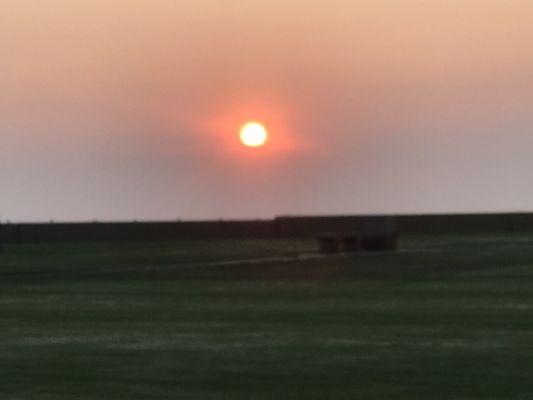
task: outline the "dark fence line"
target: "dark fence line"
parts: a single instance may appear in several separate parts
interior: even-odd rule
[[[366,235],[378,235],[396,232],[400,234],[469,233],[482,232],[507,233],[533,231],[533,214],[525,213],[510,213],[506,214],[407,215],[393,216],[334,216],[312,217],[279,217],[273,220],[237,221],[143,222],[103,222],[81,223],[37,223],[5,224],[1,225],[1,237],[3,243],[21,243],[67,241],[136,241],[143,240],[152,241],[171,240],[245,238],[314,238],[327,232],[362,232]]]

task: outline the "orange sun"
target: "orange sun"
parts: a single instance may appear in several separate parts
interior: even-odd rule
[[[258,122],[248,122],[242,126],[240,132],[240,136],[241,142],[245,145],[249,147],[259,147],[264,145],[268,139],[268,134],[267,130],[264,125]]]

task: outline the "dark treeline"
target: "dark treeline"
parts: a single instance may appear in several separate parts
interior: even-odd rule
[[[238,238],[305,238],[316,237],[327,232],[362,232],[367,235],[376,235],[393,232],[401,234],[418,234],[496,232],[508,233],[524,231],[533,231],[533,214],[503,214],[422,215],[380,216],[281,217],[272,220],[232,221],[147,222],[100,222],[78,223],[39,223],[3,224],[1,228],[2,242],[7,243],[23,243],[57,241],[111,241],[211,239]]]

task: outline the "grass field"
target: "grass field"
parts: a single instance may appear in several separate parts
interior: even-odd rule
[[[468,236],[415,236],[402,238],[399,252],[313,258],[314,242],[306,241],[261,240],[165,243],[8,245],[0,257],[0,399],[329,399],[532,399],[533,387],[533,236],[472,235]]]

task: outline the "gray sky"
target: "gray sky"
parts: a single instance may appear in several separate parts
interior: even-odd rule
[[[51,220],[91,220],[253,218],[287,214],[408,213],[486,211],[533,211],[533,156],[533,2],[517,0],[367,0],[333,1],[257,0],[252,2],[203,0],[191,2],[132,0],[53,0],[47,1],[3,0],[0,6],[0,148],[0,218],[14,221]],[[263,149],[245,149],[238,141],[239,127],[248,120],[259,120],[269,128],[270,140]]]

